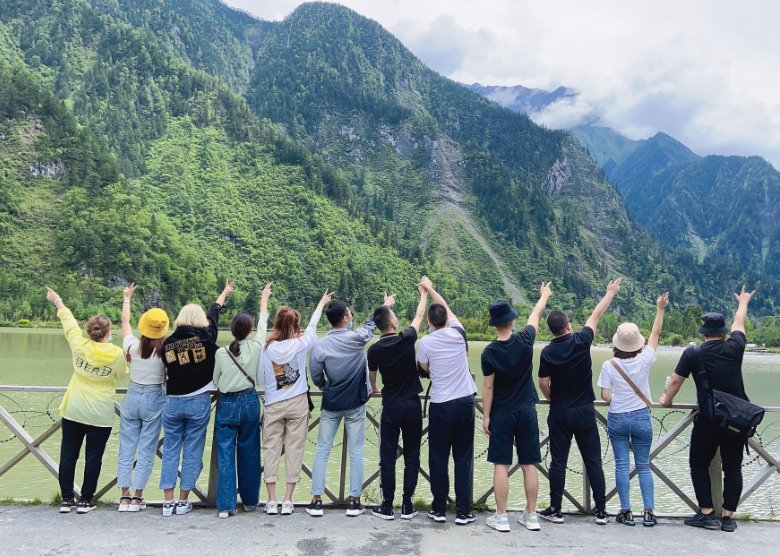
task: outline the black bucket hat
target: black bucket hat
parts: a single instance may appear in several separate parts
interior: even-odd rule
[[[518,314],[506,300],[498,300],[491,303],[489,307],[490,320],[488,325],[493,327],[502,325],[507,323],[518,317]]]
[[[698,333],[707,336],[712,336],[723,335],[729,333],[730,328],[726,325],[724,316],[719,313],[706,313],[701,318],[702,325],[698,329]]]

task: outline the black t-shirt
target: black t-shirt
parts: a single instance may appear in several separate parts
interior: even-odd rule
[[[382,377],[382,404],[386,405],[407,400],[418,396],[423,390],[417,371],[415,352],[415,345],[417,338],[417,332],[413,327],[409,327],[397,334],[383,334],[378,341],[369,347],[367,355],[369,372],[380,372]]]
[[[186,395],[199,390],[209,384],[213,379],[215,360],[215,355],[217,348],[218,322],[221,306],[214,302],[207,313],[209,326],[205,328],[196,328],[189,326],[178,326],[171,336],[166,339],[163,345],[163,360],[167,373],[167,381],[166,388],[167,394],[177,396]]]
[[[575,407],[595,401],[595,396],[592,384],[592,363],[590,350],[594,337],[593,329],[585,327],[579,332],[553,339],[542,351],[540,361],[539,378],[550,377],[551,381],[551,410]]]
[[[716,340],[703,343],[700,348],[706,375],[711,388],[748,400],[744,387],[742,373],[742,362],[746,344],[746,337],[742,332],[736,331],[731,333],[729,340]],[[676,375],[686,378],[693,375],[697,390],[697,399],[700,406],[704,403],[698,370],[698,363],[695,357],[693,348],[689,347],[683,353],[675,370]]]
[[[491,415],[506,413],[512,413],[535,406],[538,402],[538,395],[533,382],[533,348],[537,329],[529,325],[517,334],[513,334],[509,339],[504,341],[494,340],[484,350],[481,357],[483,376],[495,375],[493,389],[493,400],[491,408]]]

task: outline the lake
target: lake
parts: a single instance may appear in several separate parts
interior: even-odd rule
[[[0,329],[0,383],[18,385],[67,386],[73,371],[68,346],[61,330]],[[60,394],[0,392],[0,402],[20,423],[25,422],[29,435],[37,437],[59,417]],[[0,497],[49,499],[58,489],[58,483],[32,455],[0,478]],[[753,402],[767,406],[780,406],[780,355],[747,353],[744,362],[744,378],[747,392]],[[653,461],[668,476],[690,497],[694,497],[688,474],[687,457],[688,429]],[[780,475],[776,474],[740,507],[740,512],[765,517],[780,510]],[[682,351],[676,348],[661,348],[651,372],[650,383],[655,402],[662,392],[666,377],[672,374]],[[487,439],[481,431],[481,420],[478,412],[475,440],[475,490],[478,494],[491,486],[492,466],[485,459]],[[761,443],[775,456],[780,456],[780,413],[768,413],[759,430]],[[656,506],[661,513],[687,513],[689,508],[656,478]],[[106,453],[100,481],[100,488],[116,475],[118,417]],[[566,488],[578,499],[582,489],[581,462],[574,446],[570,457]],[[378,430],[369,424],[365,453],[367,478],[378,466]],[[4,426],[0,425],[0,466],[22,449],[22,445]],[[653,410],[656,438],[686,414],[685,410]],[[340,447],[340,434],[334,445],[329,468],[328,485],[331,490],[338,492]],[[487,342],[470,342],[470,364],[481,390],[480,354]],[[510,507],[523,507],[522,477],[519,472],[510,479]],[[602,444],[608,488],[614,483],[614,468],[611,449],[602,430]],[[594,386],[602,364],[612,355],[607,348],[593,347]],[[145,497],[150,500],[161,500],[163,495],[158,489],[160,465],[158,460]],[[752,451],[744,465],[745,485],[764,463]],[[695,389],[690,379],[684,385],[676,401],[682,403],[695,403]],[[60,433],[43,443],[44,448],[56,462],[59,458]],[[310,480],[305,475],[296,491],[296,502],[309,500]],[[209,438],[199,484],[206,490],[211,443]],[[310,432],[305,463],[312,465],[317,429]],[[421,476],[416,496],[430,500],[430,489]],[[640,508],[641,502],[637,481],[632,479],[632,496],[635,509]],[[546,432],[547,407],[541,404],[538,409],[541,432]],[[540,504],[546,504],[548,493],[547,481],[540,476]],[[375,500],[379,496],[378,482],[366,488],[365,497]],[[368,410],[379,420],[381,406],[379,400],[371,400]],[[228,332],[220,332],[219,343],[225,346],[232,338]],[[116,501],[120,496],[115,488],[103,499]],[[616,496],[609,501],[608,509],[612,512],[619,508]],[[427,448],[423,446],[422,467],[427,469]],[[549,453],[543,449],[544,466],[549,465]],[[535,350],[535,369],[538,369],[539,345]],[[402,484],[400,459],[398,469],[398,488]],[[79,467],[76,478],[79,483],[83,467]],[[264,486],[260,500],[266,499]],[[117,386],[127,386],[127,380]],[[318,415],[318,407],[311,418]],[[606,408],[599,409],[606,416]]]

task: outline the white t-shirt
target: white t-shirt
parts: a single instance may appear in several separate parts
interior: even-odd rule
[[[259,361],[257,381],[259,386],[264,385],[265,393],[265,406],[299,396],[307,392],[308,386],[306,367],[306,360],[308,352],[313,348],[317,340],[317,325],[321,315],[321,311],[315,311],[306,329],[300,337],[272,343],[266,348],[264,348]]]
[[[165,383],[164,366],[161,356],[159,358],[155,352],[147,359],[142,359],[140,351],[141,347],[141,343],[139,339],[132,335],[124,336],[123,345],[125,353],[130,356],[130,380],[136,384],[147,385],[156,385]]]
[[[597,383],[599,387],[611,389],[612,393],[612,400],[609,407],[609,413],[625,413],[647,408],[647,406],[622,377],[608,360],[604,363]],[[649,384],[649,369],[656,359],[656,353],[654,349],[646,345],[642,352],[632,359],[614,359],[626,374],[650,401],[652,399]]]
[[[477,388],[469,370],[466,347],[463,336],[454,327],[464,328],[457,318],[452,318],[448,321],[449,327],[441,328],[422,338],[419,343],[417,361],[428,364],[429,371],[433,387],[433,392],[431,396],[431,403],[440,403],[468,396],[477,393]]]

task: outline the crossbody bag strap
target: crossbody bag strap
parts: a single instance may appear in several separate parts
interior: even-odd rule
[[[242,373],[250,382],[253,388],[257,387],[256,386],[256,381],[252,379],[250,375],[244,370],[230,351],[229,351],[228,347],[223,348],[225,351],[233,361],[237,367]]]
[[[652,403],[642,392],[636,385],[627,375],[621,368],[613,358],[610,362],[620,375],[639,397],[647,406],[648,408],[652,408]]]

